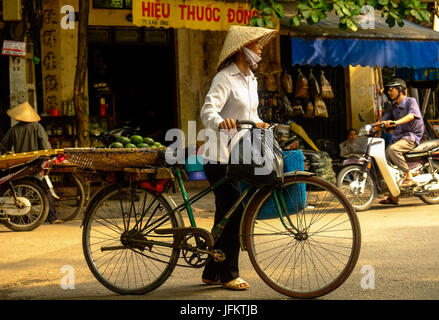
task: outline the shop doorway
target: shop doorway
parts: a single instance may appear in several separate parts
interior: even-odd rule
[[[126,42],[108,41],[99,43],[95,42],[89,43],[89,73],[88,77],[89,85],[89,106],[91,122],[97,120],[103,125],[108,125],[108,129],[117,128],[127,126],[137,129],[136,133],[146,136],[152,136],[154,140],[163,142],[167,130],[177,127],[176,84],[174,51],[173,40],[163,44],[148,44],[144,42]]]
[[[328,152],[331,157],[335,158],[339,158],[339,151],[338,147],[339,143],[345,140],[347,135],[346,92],[345,70],[343,67],[299,65],[292,66],[291,38],[288,36],[281,36],[281,41],[282,63],[293,78],[293,83],[296,83],[299,70],[308,78],[311,72],[319,79],[320,71],[324,72],[325,76],[331,85],[335,98],[325,101],[328,113],[328,118],[321,118],[317,117],[311,118],[299,117],[293,120],[303,127],[303,128],[320,150]],[[295,101],[295,97],[293,93],[290,97],[290,101]]]

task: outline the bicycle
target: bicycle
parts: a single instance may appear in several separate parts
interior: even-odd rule
[[[341,285],[351,274],[359,257],[361,242],[360,226],[354,209],[348,200],[334,185],[307,172],[290,172],[285,174],[285,181],[282,188],[247,188],[223,220],[214,226],[211,232],[197,227],[191,205],[225,182],[228,178],[223,178],[192,197],[188,197],[184,185],[180,165],[167,168],[126,168],[113,176],[113,182],[97,192],[87,207],[84,218],[82,240],[84,256],[88,266],[95,278],[108,289],[119,294],[144,294],[155,290],[165,282],[176,266],[201,268],[211,259],[222,261],[227,258],[224,253],[212,248],[224,226],[244,199],[253,192],[245,207],[241,220],[240,241],[242,249],[247,251],[255,271],[268,286],[287,296],[299,298],[314,298],[327,294]],[[177,206],[166,193],[176,185],[180,188],[183,203]],[[191,224],[185,228],[181,213],[184,209],[187,213]],[[263,216],[264,210],[272,204],[271,217]],[[186,264],[179,264],[178,259],[183,259]]]
[[[73,165],[59,162],[51,165],[50,172],[50,176],[55,193],[60,197],[53,202],[54,207],[55,205],[57,217],[64,222],[74,219],[84,208],[86,200],[86,194],[84,186],[77,174],[77,168]]]

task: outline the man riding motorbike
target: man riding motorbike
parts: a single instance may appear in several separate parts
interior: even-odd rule
[[[376,125],[384,124],[385,128],[396,127],[390,143],[386,150],[386,155],[401,171],[405,173],[405,178],[400,186],[403,187],[409,187],[415,185],[410,171],[404,156],[404,154],[410,151],[419,145],[425,129],[423,120],[418,103],[414,98],[406,96],[406,82],[401,79],[395,78],[385,85],[385,92],[387,96],[392,103],[391,108],[383,115],[381,121]],[[398,198],[389,196],[379,202],[382,204],[398,204]]]

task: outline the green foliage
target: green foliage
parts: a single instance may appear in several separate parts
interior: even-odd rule
[[[298,26],[302,23],[314,24],[327,18],[326,13],[333,11],[339,16],[339,26],[342,30],[348,28],[357,32],[360,22],[360,16],[365,13],[362,10],[363,6],[368,5],[381,11],[386,23],[391,27],[396,25],[403,26],[403,19],[410,16],[419,22],[427,21],[431,21],[431,14],[427,8],[428,4],[419,0],[296,0],[298,7],[297,13],[289,19],[290,26]],[[254,17],[250,21],[250,25],[254,26],[274,28],[273,18],[280,19],[284,17],[284,9],[281,3],[276,0],[251,0],[252,7],[258,10],[259,15]]]

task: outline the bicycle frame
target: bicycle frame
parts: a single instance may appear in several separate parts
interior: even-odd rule
[[[174,208],[165,216],[154,223],[160,225],[166,221],[166,217],[182,210],[186,210],[190,223],[191,227],[197,228],[196,222],[194,216],[191,205],[219,187],[230,179],[226,177],[221,178],[212,185],[204,189],[200,192],[193,196],[189,197],[184,186],[182,176],[179,168],[175,168],[175,172],[177,177],[177,181],[180,187],[183,203]],[[241,195],[231,208],[220,221],[213,226],[211,233],[216,243],[225,226],[236,211],[237,207],[241,204],[249,193],[256,188],[251,186],[243,191]],[[289,217],[285,200],[282,194],[275,189],[273,189],[273,196],[276,208],[283,225],[287,229],[295,235],[294,231],[298,232],[298,231],[292,222]],[[143,215],[136,223],[133,229],[137,228],[141,222],[143,217]],[[286,217],[289,223],[289,227],[283,218]],[[196,237],[197,246],[200,238]],[[146,223],[144,228],[139,231],[143,232],[147,224]],[[243,217],[247,207],[245,207],[243,214]],[[149,209],[147,207],[146,213]],[[250,203],[251,199],[247,202]],[[153,202],[150,205],[151,208]]]

